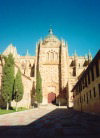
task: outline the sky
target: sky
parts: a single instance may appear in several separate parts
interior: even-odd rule
[[[40,38],[44,39],[48,34],[48,29],[49,31],[50,26],[52,26],[53,32],[59,39],[64,39],[68,42],[69,55],[72,56],[75,50],[79,56],[83,56],[87,54],[89,50],[90,50],[93,56],[96,54],[100,47],[100,0],[0,0],[0,53],[2,53],[11,42],[15,47],[16,45],[17,50],[20,55],[25,55],[27,50],[28,48],[28,50],[31,55],[35,55],[36,47],[36,43]]]

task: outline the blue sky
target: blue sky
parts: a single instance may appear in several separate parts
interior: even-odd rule
[[[44,38],[48,33],[48,32],[50,25],[52,25],[53,31],[56,36],[60,39],[61,38],[65,39],[68,42],[69,54],[72,55],[75,49],[77,52],[79,56],[83,55],[84,56],[88,52],[89,48],[91,52],[93,56],[94,56],[100,47],[100,0],[0,0],[0,53],[4,51],[7,46],[11,43],[12,43],[16,46],[18,51],[21,55],[25,54],[27,49],[29,50],[30,55],[35,55],[35,49],[36,43],[41,37]]]

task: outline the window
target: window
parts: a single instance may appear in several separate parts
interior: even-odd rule
[[[98,88],[99,96],[100,98],[100,84],[98,84]]]
[[[31,68],[31,64],[29,64],[29,68]]]
[[[88,92],[87,94],[87,105],[88,103]]]
[[[94,96],[95,98],[96,96],[96,94],[95,87],[93,88]]]
[[[85,76],[85,85],[87,88],[87,76]]]
[[[82,83],[80,83],[80,91],[82,91]]]
[[[79,92],[81,92],[81,83],[79,83]]]
[[[90,75],[88,71],[88,84],[90,84]]]
[[[99,74],[99,65],[98,61],[95,63],[96,67],[96,75],[98,78]]]
[[[90,96],[90,100],[92,96],[91,93],[91,89],[89,92]]]
[[[74,67],[73,70],[73,76],[76,76],[76,67]]]
[[[47,59],[50,61],[54,61],[54,52],[50,52],[50,50],[47,54]]]
[[[84,77],[82,83],[83,81],[83,90],[85,87]]]
[[[94,81],[94,75],[93,66],[91,69],[92,81]]]
[[[58,53],[55,53],[55,60],[59,59],[58,58]]]
[[[34,64],[31,68],[30,77],[34,77],[35,75],[35,66]]]
[[[55,53],[51,52],[51,61],[55,60],[54,59],[54,54]]]

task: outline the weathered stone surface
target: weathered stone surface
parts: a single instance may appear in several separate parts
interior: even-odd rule
[[[80,57],[75,54],[74,56],[69,56],[68,53],[68,47],[67,43],[63,40],[60,41],[52,32],[43,40],[40,40],[36,46],[36,56],[30,56],[27,51],[26,56],[22,56],[18,55],[16,48],[12,44],[2,53],[5,55],[9,55],[7,54],[12,53],[15,59],[15,75],[19,67],[22,73],[22,77],[24,88],[24,95],[22,101],[19,102],[18,105],[19,106],[31,107],[34,99],[33,97],[35,92],[36,80],[36,76],[37,66],[38,66],[42,79],[42,85],[43,103],[41,104],[47,104],[49,99],[48,98],[49,93],[53,93],[56,94],[56,100],[55,98],[56,103],[60,104],[64,104],[66,103],[69,107],[73,106],[73,96],[71,92],[71,90],[74,85],[77,81],[79,76],[82,72],[87,66],[84,66],[84,64],[87,60],[88,59],[84,57]],[[1,64],[2,56],[0,59],[0,88],[1,88],[2,68],[3,65]],[[14,100],[11,105],[15,106]]]
[[[96,138],[100,138],[100,116],[93,115],[85,113],[81,113],[73,110],[63,108],[59,108],[52,106],[46,106],[43,108],[41,107],[37,109],[34,109],[26,111],[14,113],[3,115],[0,116],[0,137],[3,138],[27,138],[46,138],[44,137],[51,138],[75,138]]]

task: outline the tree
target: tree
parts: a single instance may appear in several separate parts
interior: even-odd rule
[[[36,82],[36,100],[38,103],[42,103],[42,81],[41,76],[39,71],[37,71]]]
[[[19,68],[18,71],[16,75],[14,86],[14,99],[16,103],[16,112],[17,110],[17,104],[21,99],[22,101],[23,95],[23,84],[22,83],[21,72]]]
[[[6,107],[7,111],[9,109],[9,105],[12,99],[13,89],[14,91],[13,87],[14,89],[14,59],[12,54],[9,54],[8,57],[4,57],[5,63],[3,67],[3,71],[2,84],[2,96],[7,105]]]

